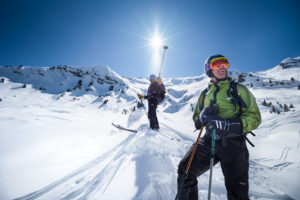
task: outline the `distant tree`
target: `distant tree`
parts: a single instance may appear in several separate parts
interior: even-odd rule
[[[113,87],[115,86],[111,85],[110,84],[109,91],[111,91],[115,88]]]
[[[298,90],[300,90],[300,85],[298,85]]]
[[[245,81],[245,77],[244,79],[245,76],[241,74],[238,76],[238,82],[241,83]]]
[[[284,105],[284,109],[283,107],[284,111],[285,112],[286,112],[290,111],[289,107],[285,104]]]
[[[25,83],[22,87],[22,88],[26,88],[26,84]]]
[[[80,80],[76,83],[80,86],[82,86],[82,80]]]
[[[277,114],[280,114],[280,112],[281,111],[277,110]]]
[[[265,99],[264,99],[262,103],[263,106],[268,106],[268,105]]]
[[[71,89],[69,88],[65,91],[67,92],[71,92]]]
[[[279,82],[280,85],[284,85],[284,82],[282,81]]]
[[[132,112],[134,112],[136,108],[135,105],[132,110]]]
[[[251,82],[250,87],[253,88],[253,84]]]
[[[89,83],[88,87],[92,86],[93,84],[93,80]]]
[[[192,102],[190,105],[191,106],[191,110],[193,113],[194,109]]]
[[[269,83],[272,83],[272,81],[273,80],[269,79]]]
[[[279,104],[279,107],[282,108],[283,108],[282,104]]]
[[[0,83],[4,83],[5,81],[4,77],[3,79],[2,77],[0,80]]]
[[[272,106],[272,109],[271,112],[272,110],[271,114],[272,112],[276,113],[277,112],[274,106]]]
[[[137,103],[137,108],[139,108],[139,109],[143,107],[144,107],[144,106],[143,102],[139,101]]]
[[[0,98],[0,103],[2,100],[2,98]]]
[[[295,81],[295,80],[292,76],[290,80],[293,82]]]
[[[293,104],[290,104],[289,108],[294,108]]]
[[[256,79],[257,83],[259,80],[260,79]]]
[[[106,104],[108,103],[108,99],[105,99],[103,103]]]

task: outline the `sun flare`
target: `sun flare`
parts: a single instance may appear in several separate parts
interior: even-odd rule
[[[152,48],[157,49],[161,47],[162,47],[163,43],[163,42],[162,38],[158,35],[155,35],[151,38],[150,43],[152,47]]]

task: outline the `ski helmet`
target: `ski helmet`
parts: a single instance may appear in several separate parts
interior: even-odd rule
[[[155,74],[151,74],[149,78],[151,80],[152,79],[156,80],[156,75]]]
[[[213,60],[217,59],[224,60],[228,62],[228,59],[222,55],[221,54],[217,54],[212,56],[211,56],[206,60],[205,65],[205,69],[204,69],[207,76],[211,77],[213,76],[212,73],[211,65],[210,65]]]

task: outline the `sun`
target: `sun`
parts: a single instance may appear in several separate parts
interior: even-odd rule
[[[163,43],[163,39],[158,35],[157,34],[153,36],[150,40],[150,44],[153,49],[157,49],[162,47]]]

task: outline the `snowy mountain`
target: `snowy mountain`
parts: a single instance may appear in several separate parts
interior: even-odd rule
[[[137,93],[145,94],[149,83],[148,79],[122,77],[108,67],[81,67],[67,66],[47,67],[1,66],[0,71],[0,188],[0,199],[110,199],[123,200],[174,199],[176,194],[177,165],[185,153],[196,140],[198,133],[194,131],[194,125],[191,119],[200,92],[207,87],[209,80],[205,75],[180,78],[167,78],[163,80],[168,91],[165,100],[158,108],[158,116],[161,128],[159,132],[149,130],[144,107],[138,108]],[[256,137],[249,137],[256,147],[248,146],[250,154],[250,165],[249,178],[251,199],[300,199],[299,183],[300,179],[300,57],[286,59],[270,70],[249,73],[233,71],[229,75],[249,88],[256,98],[262,115],[262,125],[255,131]],[[227,199],[222,172],[219,163],[214,169],[212,189],[212,199]],[[198,180],[199,195],[200,199],[207,199],[208,173],[204,173]],[[112,126],[112,122],[139,131],[135,133],[119,130]],[[143,102],[147,111],[147,100]]]

